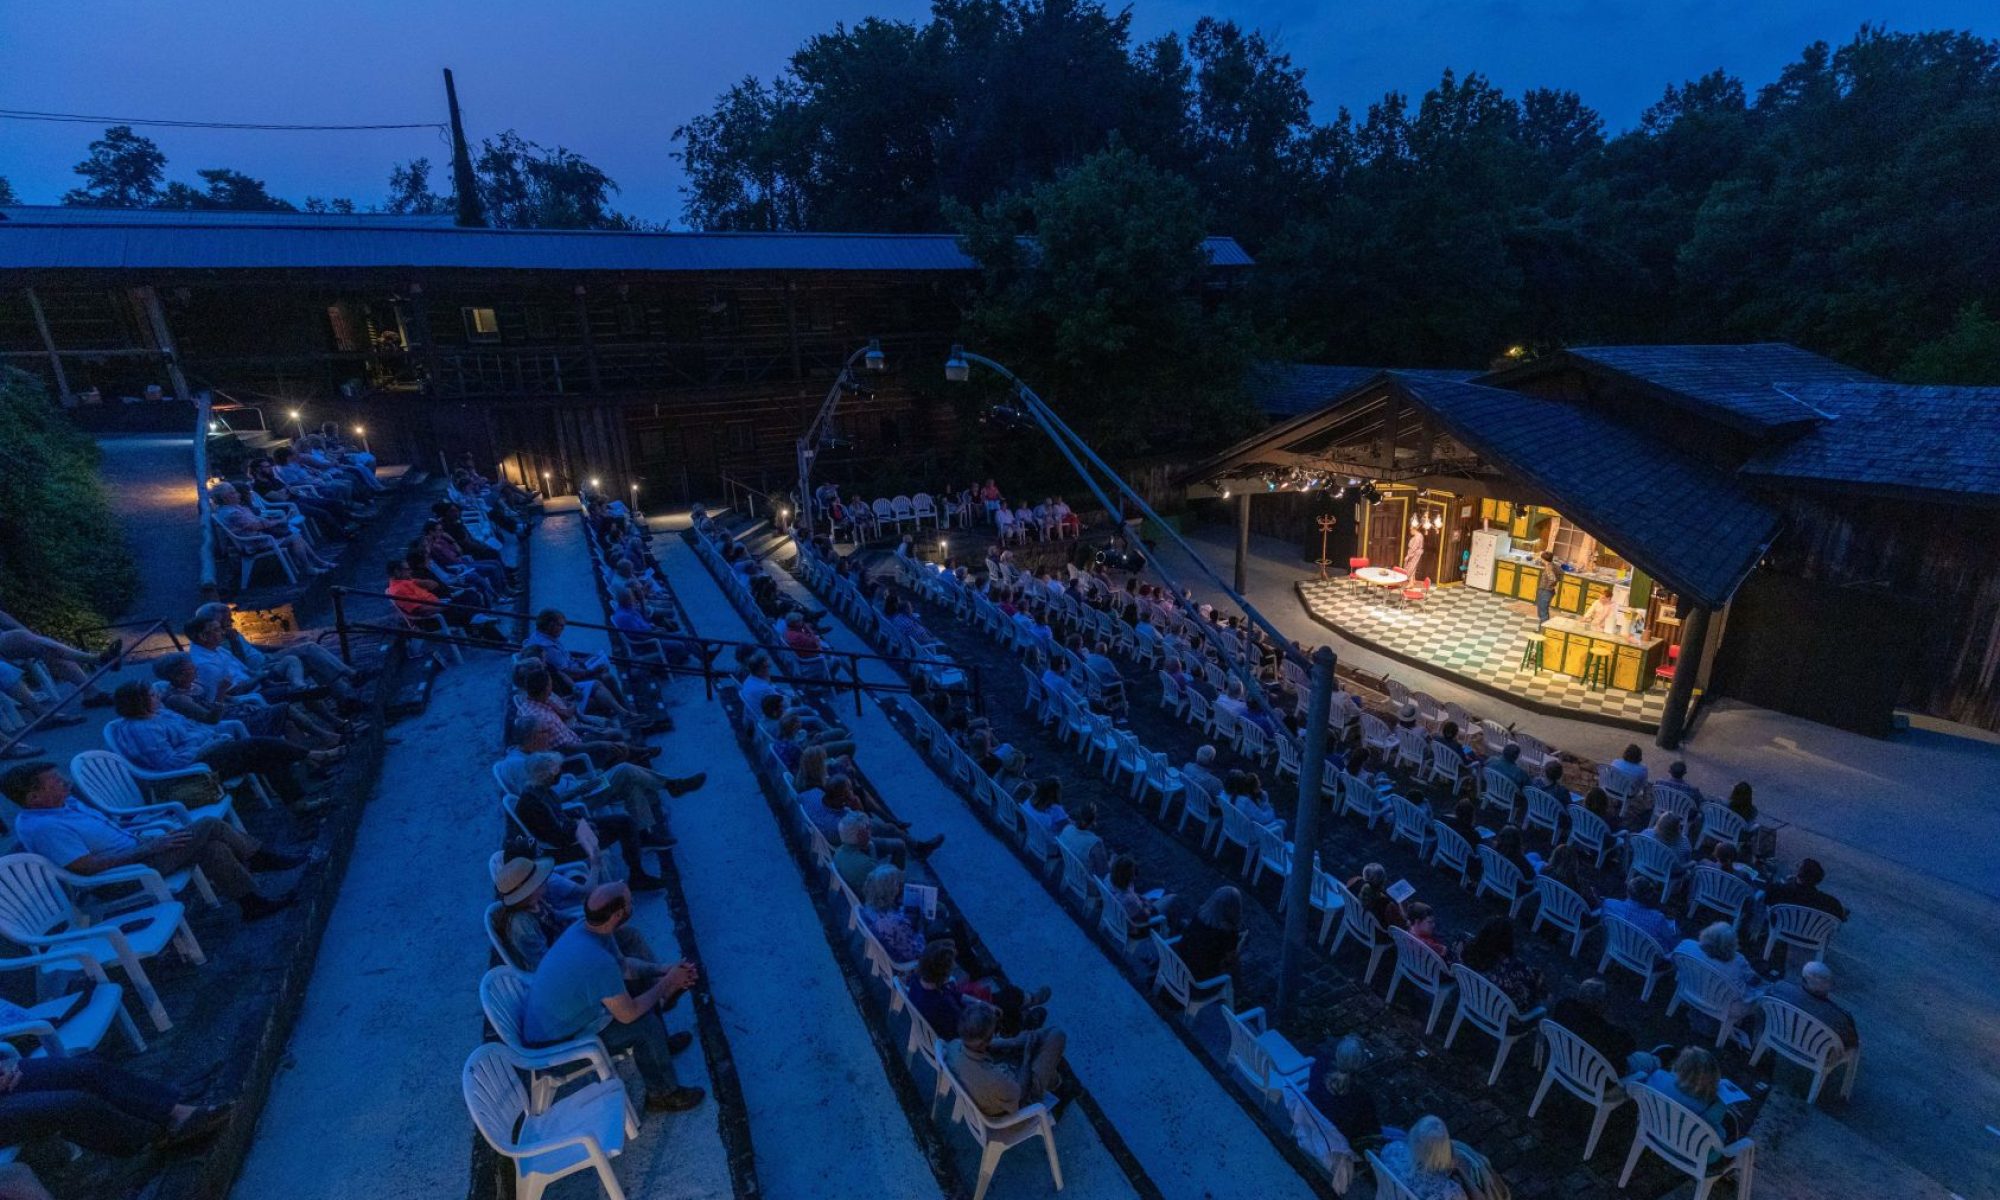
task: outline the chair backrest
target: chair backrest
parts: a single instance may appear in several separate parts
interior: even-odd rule
[[[1728,1019],[1733,1005],[1744,997],[1743,989],[1723,968],[1701,953],[1675,952],[1672,957],[1676,972],[1676,991],[1687,1004],[1718,1020]]]
[[[1190,1001],[1194,982],[1190,971],[1173,947],[1157,932],[1152,932],[1150,937],[1157,955],[1157,965],[1156,978],[1161,988],[1180,1006],[1185,1008]]]
[[[1199,691],[1189,687],[1185,693],[1187,701],[1189,721],[1197,723],[1207,723],[1211,718],[1210,707],[1207,700]]]
[[[1261,726],[1249,720],[1243,720],[1238,723],[1238,733],[1240,740],[1241,751],[1244,755],[1260,759],[1269,752],[1268,740]]]
[[[1511,809],[1515,804],[1519,790],[1517,783],[1511,777],[1490,768],[1483,771],[1482,786],[1482,803],[1486,805]]]
[[[1567,807],[1571,822],[1571,838],[1578,844],[1595,852],[1602,852],[1608,845],[1612,835],[1608,823],[1579,803],[1572,803]]]
[[[1822,1069],[1845,1054],[1845,1046],[1837,1032],[1829,1025],[1806,1011],[1776,998],[1766,997],[1757,1002],[1765,1019],[1762,1037],[1795,1061],[1811,1063]]]
[[[938,1070],[943,1070],[941,1048],[937,1035],[923,1015],[910,1000],[905,980],[899,976],[891,980],[890,984],[902,1009],[912,1022],[912,1035],[917,1045],[918,1052]]]
[[[1280,1097],[1291,1123],[1293,1139],[1296,1145],[1330,1174],[1336,1194],[1344,1194],[1351,1182],[1353,1150],[1345,1136],[1312,1102],[1302,1087],[1289,1082],[1281,1089]]]
[[[16,853],[0,857],[0,933],[24,945],[33,938],[79,922],[80,914],[50,863],[38,854]]]
[[[1607,951],[1613,960],[1643,974],[1653,974],[1658,966],[1668,961],[1666,953],[1655,938],[1644,929],[1622,918],[1607,913],[1601,918],[1607,939]]]
[[[1463,765],[1463,760],[1455,747],[1442,741],[1436,741],[1431,744],[1431,759],[1433,775],[1456,785]]]
[[[935,515],[935,504],[933,499],[928,493],[920,492],[911,497],[912,504],[914,513],[918,515]]]
[[[1823,948],[1840,926],[1840,920],[1831,914],[1808,906],[1777,904],[1770,907],[1766,914],[1772,934],[1789,944],[1816,948]]]
[[[1256,830],[1260,828],[1257,822],[1236,803],[1233,797],[1225,797],[1221,803],[1222,827],[1222,839],[1247,847],[1254,846],[1256,839]]]
[[[1419,722],[1434,729],[1443,721],[1443,711],[1439,701],[1427,692],[1416,691],[1411,693],[1411,699],[1418,707]]]
[[[1364,740],[1371,744],[1378,744],[1389,739],[1389,731],[1385,722],[1375,714],[1363,712],[1359,718],[1363,732]]]
[[[1538,876],[1534,882],[1540,905],[1540,914],[1563,928],[1579,929],[1589,916],[1589,907],[1577,892],[1565,885],[1546,876]]]
[[[484,923],[489,940],[493,948],[507,966],[517,969],[524,969],[505,937],[504,924],[506,917],[504,904],[497,900],[487,906]]]
[[[1539,787],[1528,787],[1525,792],[1527,812],[1526,820],[1530,824],[1555,829],[1568,806],[1564,800]]]
[[[515,1132],[528,1114],[529,1100],[525,1086],[505,1047],[498,1043],[486,1043],[475,1048],[465,1063],[462,1073],[462,1090],[465,1102],[474,1122],[489,1145],[498,1153],[511,1156],[519,1144]]]
[[[909,497],[904,495],[897,495],[891,498],[892,511],[895,515],[907,517],[913,514],[913,506]]]
[[[1302,768],[1302,753],[1299,740],[1288,735],[1280,734],[1277,740],[1277,754],[1279,765],[1295,774]]]
[[[1399,726],[1396,732],[1399,760],[1420,766],[1426,761],[1427,751],[1427,740],[1423,732],[1417,726]]]
[[[75,755],[70,762],[71,776],[85,799],[101,809],[121,810],[139,807],[145,802],[129,763],[119,754],[101,750],[86,750]]]
[[[1443,719],[1455,723],[1462,737],[1469,737],[1476,725],[1464,708],[1455,702],[1445,702],[1441,709]]]
[[[1062,858],[1062,889],[1082,900],[1087,900],[1093,892],[1092,884],[1095,878],[1089,871],[1086,862],[1058,839],[1055,844]]]
[[[1355,893],[1339,880],[1334,880],[1334,884],[1342,898],[1342,922],[1352,936],[1356,936],[1368,946],[1376,946],[1382,939],[1382,926],[1373,915],[1365,911]]]
[[[1288,878],[1292,869],[1294,852],[1293,843],[1284,839],[1277,831],[1263,825],[1254,825],[1254,831],[1260,859],[1264,870],[1273,871]]]
[[[1556,1075],[1574,1090],[1600,1103],[1616,1094],[1621,1086],[1620,1076],[1607,1059],[1580,1036],[1551,1020],[1544,1019],[1539,1026],[1541,1038],[1550,1056]]]
[[[1473,853],[1470,844],[1457,830],[1442,822],[1433,820],[1432,831],[1436,840],[1435,861],[1463,874],[1468,867]]]
[[[1393,809],[1395,829],[1399,835],[1412,837],[1420,843],[1426,840],[1432,821],[1427,808],[1400,795],[1391,795],[1389,799]]]
[[[1676,852],[1658,839],[1642,835],[1629,838],[1626,843],[1631,853],[1631,868],[1634,873],[1660,881],[1664,886],[1682,867]]]
[[[888,518],[893,519],[894,511],[889,498],[876,498],[870,507],[874,515],[879,518]]]
[[[1637,1103],[1639,1135],[1650,1148],[1681,1171],[1699,1177],[1707,1172],[1710,1155],[1719,1153],[1722,1148],[1721,1138],[1701,1115],[1663,1092],[1639,1081],[1626,1083],[1627,1091]]]
[[[1754,890],[1751,885],[1731,872],[1702,864],[1694,869],[1691,876],[1689,912],[1704,906],[1739,918],[1754,896]]]
[[[1398,969],[1431,992],[1448,982],[1449,966],[1444,959],[1425,943],[1403,929],[1393,927],[1388,931],[1396,947]]]
[[[1482,887],[1497,888],[1510,897],[1517,896],[1521,891],[1525,881],[1517,865],[1505,858],[1492,846],[1482,845],[1476,849],[1482,866]]]
[[[1237,738],[1238,720],[1232,712],[1218,703],[1212,706],[1211,719],[1215,737],[1223,741],[1232,741]]]
[[[1023,813],[1022,817],[1025,845],[1038,864],[1045,864],[1047,860],[1055,855],[1055,842],[1047,824],[1031,813]]]
[[[1520,764],[1523,768],[1531,771],[1540,769],[1553,752],[1547,744],[1532,734],[1516,730],[1512,736],[1512,740],[1521,747]]]
[[[1733,843],[1741,840],[1748,831],[1748,823],[1724,803],[1710,802],[1703,805],[1701,810],[1703,834],[1704,839],[1712,836],[1725,839]]]
[[[1655,807],[1670,811],[1681,817],[1684,823],[1691,823],[1696,816],[1697,806],[1692,792],[1684,786],[1669,779],[1653,783],[1653,795]]]
[[[1490,719],[1482,719],[1477,722],[1483,746],[1489,757],[1501,754],[1507,744],[1513,740],[1511,732],[1504,726]]]
[[[1461,962],[1451,968],[1460,988],[1461,1001],[1466,1018],[1479,1027],[1498,1034],[1508,1030],[1509,1021],[1518,1026],[1522,1013],[1512,1000],[1497,984]]]
[[[511,966],[502,965],[491,968],[482,979],[479,986],[481,1005],[487,1020],[503,1043],[512,1048],[521,1049],[524,1045],[521,1027],[522,1011],[532,978],[531,974]]]
[[[1380,804],[1379,793],[1367,780],[1355,775],[1343,773],[1338,776],[1342,795],[1344,811],[1372,814],[1378,810]]]
[[[1363,1153],[1376,1183],[1376,1200],[1422,1200],[1419,1196],[1379,1158],[1374,1151],[1368,1150]]]

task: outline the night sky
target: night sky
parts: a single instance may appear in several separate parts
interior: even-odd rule
[[[0,0],[0,107],[108,115],[295,123],[407,122],[443,119],[440,67],[453,67],[473,139],[512,127],[533,140],[570,146],[608,171],[623,187],[616,206],[648,220],[679,219],[679,167],[669,156],[671,130],[746,73],[768,78],[807,35],[863,17],[921,18],[924,0],[756,0],[734,3],[628,0],[433,2],[426,0],[353,0],[340,4]],[[1273,33],[1302,67],[1322,118],[1344,104],[1358,111],[1389,89],[1421,94],[1446,67],[1483,72],[1512,94],[1530,85],[1575,88],[1616,130],[1629,126],[1666,85],[1721,67],[1759,86],[1814,39],[1842,42],[1868,21],[1903,30],[1959,28],[2000,35],[2000,9],[1986,0],[1357,0],[1338,4],[1301,0],[1137,0],[1133,25],[1139,38],[1185,29],[1206,12]],[[381,200],[390,163],[419,155],[445,160],[448,150],[432,130],[318,134],[147,130],[168,156],[168,178],[191,178],[198,167],[229,166],[263,179],[285,199],[346,195],[364,207]],[[25,202],[54,202],[69,186],[97,126],[0,121],[0,170]]]

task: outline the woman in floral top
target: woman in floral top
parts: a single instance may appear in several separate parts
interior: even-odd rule
[[[1500,988],[1523,1013],[1536,1006],[1547,994],[1547,985],[1542,973],[1517,956],[1513,923],[1506,918],[1495,916],[1483,924],[1475,935],[1459,947],[1460,961]]]

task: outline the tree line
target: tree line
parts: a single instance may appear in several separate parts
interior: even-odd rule
[[[1842,45],[1814,43],[1758,90],[1721,71],[1667,87],[1631,130],[1607,137],[1603,118],[1574,92],[1539,88],[1509,96],[1479,74],[1448,71],[1420,98],[1398,93],[1316,123],[1303,71],[1262,33],[1208,18],[1185,34],[1135,41],[1127,12],[1087,0],[938,0],[928,21],[865,20],[810,37],[772,79],[744,79],[674,132],[687,177],[684,220],[697,227],[748,230],[959,231],[980,251],[989,279],[977,320],[1035,332],[1012,348],[1047,347],[1048,328],[1023,320],[1019,251],[992,236],[996,221],[1030,234],[1051,184],[1106,185],[1108,174],[1144,171],[1157,191],[1100,210],[1104,224],[1073,240],[1074,261],[1045,245],[1043,266],[1076,286],[1138,284],[1106,254],[1169,228],[1232,234],[1259,260],[1246,295],[1220,307],[1215,339],[1257,331],[1255,350],[1367,365],[1480,367],[1502,354],[1597,342],[1787,340],[1877,372],[1936,382],[2000,383],[2000,42],[1964,33],[1863,29]],[[1146,345],[1153,357],[1185,357],[1187,347]]]

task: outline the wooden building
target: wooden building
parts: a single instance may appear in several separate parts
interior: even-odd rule
[[[167,382],[162,357],[171,350],[193,390],[259,408],[272,429],[330,420],[363,427],[379,452],[425,462],[468,449],[517,478],[568,487],[597,476],[609,487],[638,485],[651,503],[719,496],[724,477],[767,491],[790,486],[795,446],[847,355],[880,337],[891,368],[844,401],[824,462],[839,476],[948,451],[954,435],[938,372],[956,333],[975,267],[950,235],[640,233],[463,229],[443,217],[0,208],[0,355],[11,365],[41,372],[87,424],[136,418],[119,400]],[[1220,270],[1250,264],[1233,240],[1213,238],[1209,252]]]
[[[1725,696],[1876,734],[1889,730],[1895,706],[2000,729],[2000,388],[1900,386],[1786,345],[1581,347],[1465,382],[1417,372],[1378,372],[1200,465],[1187,478],[1241,494],[1304,493],[1318,510],[1336,509],[1346,537],[1329,555],[1401,564],[1414,536],[1423,536],[1418,573],[1446,585],[1465,583],[1478,531],[1514,547],[1474,582],[1504,595],[1532,598],[1533,551],[1549,549],[1585,570],[1557,611],[1588,606],[1593,585],[1629,587],[1631,608],[1678,658],[1682,713],[1662,720],[1663,741],[1676,737],[1689,690]]]

